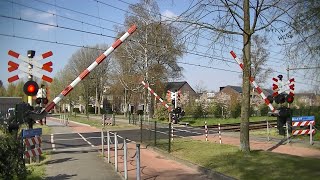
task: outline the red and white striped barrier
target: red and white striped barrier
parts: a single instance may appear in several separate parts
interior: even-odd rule
[[[296,127],[297,126],[304,126],[315,125],[315,121],[300,121],[296,122],[292,122],[292,126]]]
[[[275,109],[265,95],[262,90],[255,81],[253,77],[250,77],[250,81],[253,86],[255,87],[257,91],[263,99],[268,107],[269,107],[272,112],[276,111],[275,110]],[[242,70],[243,70],[244,65],[243,64],[237,57],[235,53],[232,50],[230,53],[232,56],[236,61],[239,65]]]
[[[310,129],[312,130],[308,129],[304,129],[306,130],[294,130],[292,131],[292,135],[302,135],[311,134],[315,134],[315,129]]]
[[[102,54],[86,69],[70,84],[50,103],[49,103],[45,109],[46,112],[48,112],[58,103],[67,95],[72,91],[77,84],[81,81],[96,67],[101,63],[102,63],[105,58],[109,55],[118,47],[133,33],[134,33],[137,28],[135,25],[132,25],[126,33],[113,43],[111,47],[109,48]]]
[[[208,141],[208,133],[207,122],[205,120],[205,140]]]
[[[41,137],[37,136],[38,137],[27,138],[24,140],[25,144],[27,147],[38,144],[41,144],[42,140],[41,141]]]
[[[150,93],[154,95],[162,104],[164,106],[168,109],[169,113],[172,109],[159,95],[156,94],[158,93],[153,92],[155,91],[151,89],[148,84],[147,84],[143,81],[140,82],[145,86],[143,87],[147,88],[150,92]]]
[[[171,121],[171,141],[173,141],[174,133],[173,123]]]
[[[25,157],[28,158],[41,155],[42,153],[42,149],[40,148],[36,148],[34,149],[30,149],[32,150],[25,151]]]

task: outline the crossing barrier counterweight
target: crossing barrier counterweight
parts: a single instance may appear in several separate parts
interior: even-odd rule
[[[109,48],[102,54],[87,68],[70,84],[50,103],[48,104],[44,110],[44,111],[49,112],[57,104],[67,95],[74,89],[74,87],[88,75],[89,75],[91,71],[104,61],[108,55],[109,55],[118,47],[133,33],[134,33],[137,28],[134,24],[133,26],[131,26],[127,32],[113,43],[111,47]]]

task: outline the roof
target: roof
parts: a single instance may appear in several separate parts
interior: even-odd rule
[[[184,86],[187,82],[185,81],[181,81],[183,82],[168,82],[166,86],[166,90],[168,90],[173,91],[178,90]]]
[[[221,87],[220,86],[220,91],[225,88],[228,87],[232,88],[233,89],[239,93],[240,93],[244,92],[242,91],[242,87],[240,86],[233,86],[227,85],[229,86]],[[273,90],[271,89],[262,89],[265,94],[266,92],[266,96],[267,95],[273,94]]]

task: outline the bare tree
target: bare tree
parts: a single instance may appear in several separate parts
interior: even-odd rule
[[[250,152],[249,136],[250,96],[250,83],[249,78],[251,75],[251,39],[253,34],[260,31],[282,22],[280,18],[283,17],[296,5],[287,0],[259,0],[253,1],[245,0],[241,1],[237,0],[199,0],[196,4],[183,13],[176,21],[186,24],[186,29],[190,29],[193,33],[189,33],[189,36],[199,37],[204,32],[210,32],[212,39],[212,43],[209,48],[217,48],[217,44],[227,49],[232,42],[233,45],[238,36],[242,38],[243,73],[242,80],[242,87],[243,91],[242,98],[241,111],[240,150],[246,152]]]
[[[168,78],[180,77],[182,68],[178,66],[176,60],[183,55],[184,44],[177,37],[179,36],[177,28],[169,24],[166,24],[161,21],[161,16],[158,5],[155,0],[141,0],[139,3],[129,6],[130,13],[126,14],[125,23],[126,25],[136,24],[139,29],[130,39],[131,42],[124,46],[119,47],[115,54],[121,69],[119,78],[125,88],[133,90],[136,89],[138,80],[143,78],[154,90],[158,90],[159,87],[155,87],[155,84],[162,82],[166,82]],[[145,108],[148,103],[150,110],[151,115],[153,110],[150,104],[152,99],[147,90],[144,90],[145,94]]]
[[[320,79],[320,61],[319,57],[320,53],[320,30],[319,26],[320,22],[320,1],[316,0],[292,0],[298,4],[290,15],[290,20],[287,25],[281,29],[282,33],[280,39],[284,41],[288,58],[290,62],[295,68],[299,67],[304,68],[306,74],[309,78],[313,80],[315,86],[319,85]],[[311,68],[305,68],[307,67],[313,67]],[[293,28],[288,28],[288,26],[291,27]]]

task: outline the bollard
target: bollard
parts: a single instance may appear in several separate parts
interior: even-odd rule
[[[140,144],[136,144],[136,179],[139,180],[141,179],[140,170]]]
[[[222,144],[221,133],[220,122],[218,125],[219,132],[218,130],[219,134],[219,143]]]
[[[127,162],[127,143],[126,142],[127,138],[124,138],[124,143],[123,141],[124,145],[123,143],[124,151],[124,179],[127,180],[128,178]]]
[[[107,158],[109,164],[110,162],[110,133],[111,132],[107,131]]]
[[[102,154],[103,159],[104,157],[104,136],[103,127],[101,130],[101,140]]]
[[[115,152],[115,170],[117,173],[118,169],[118,151],[117,147],[118,147],[117,137],[117,133],[115,131],[114,136],[114,142],[115,146],[114,144]]]

